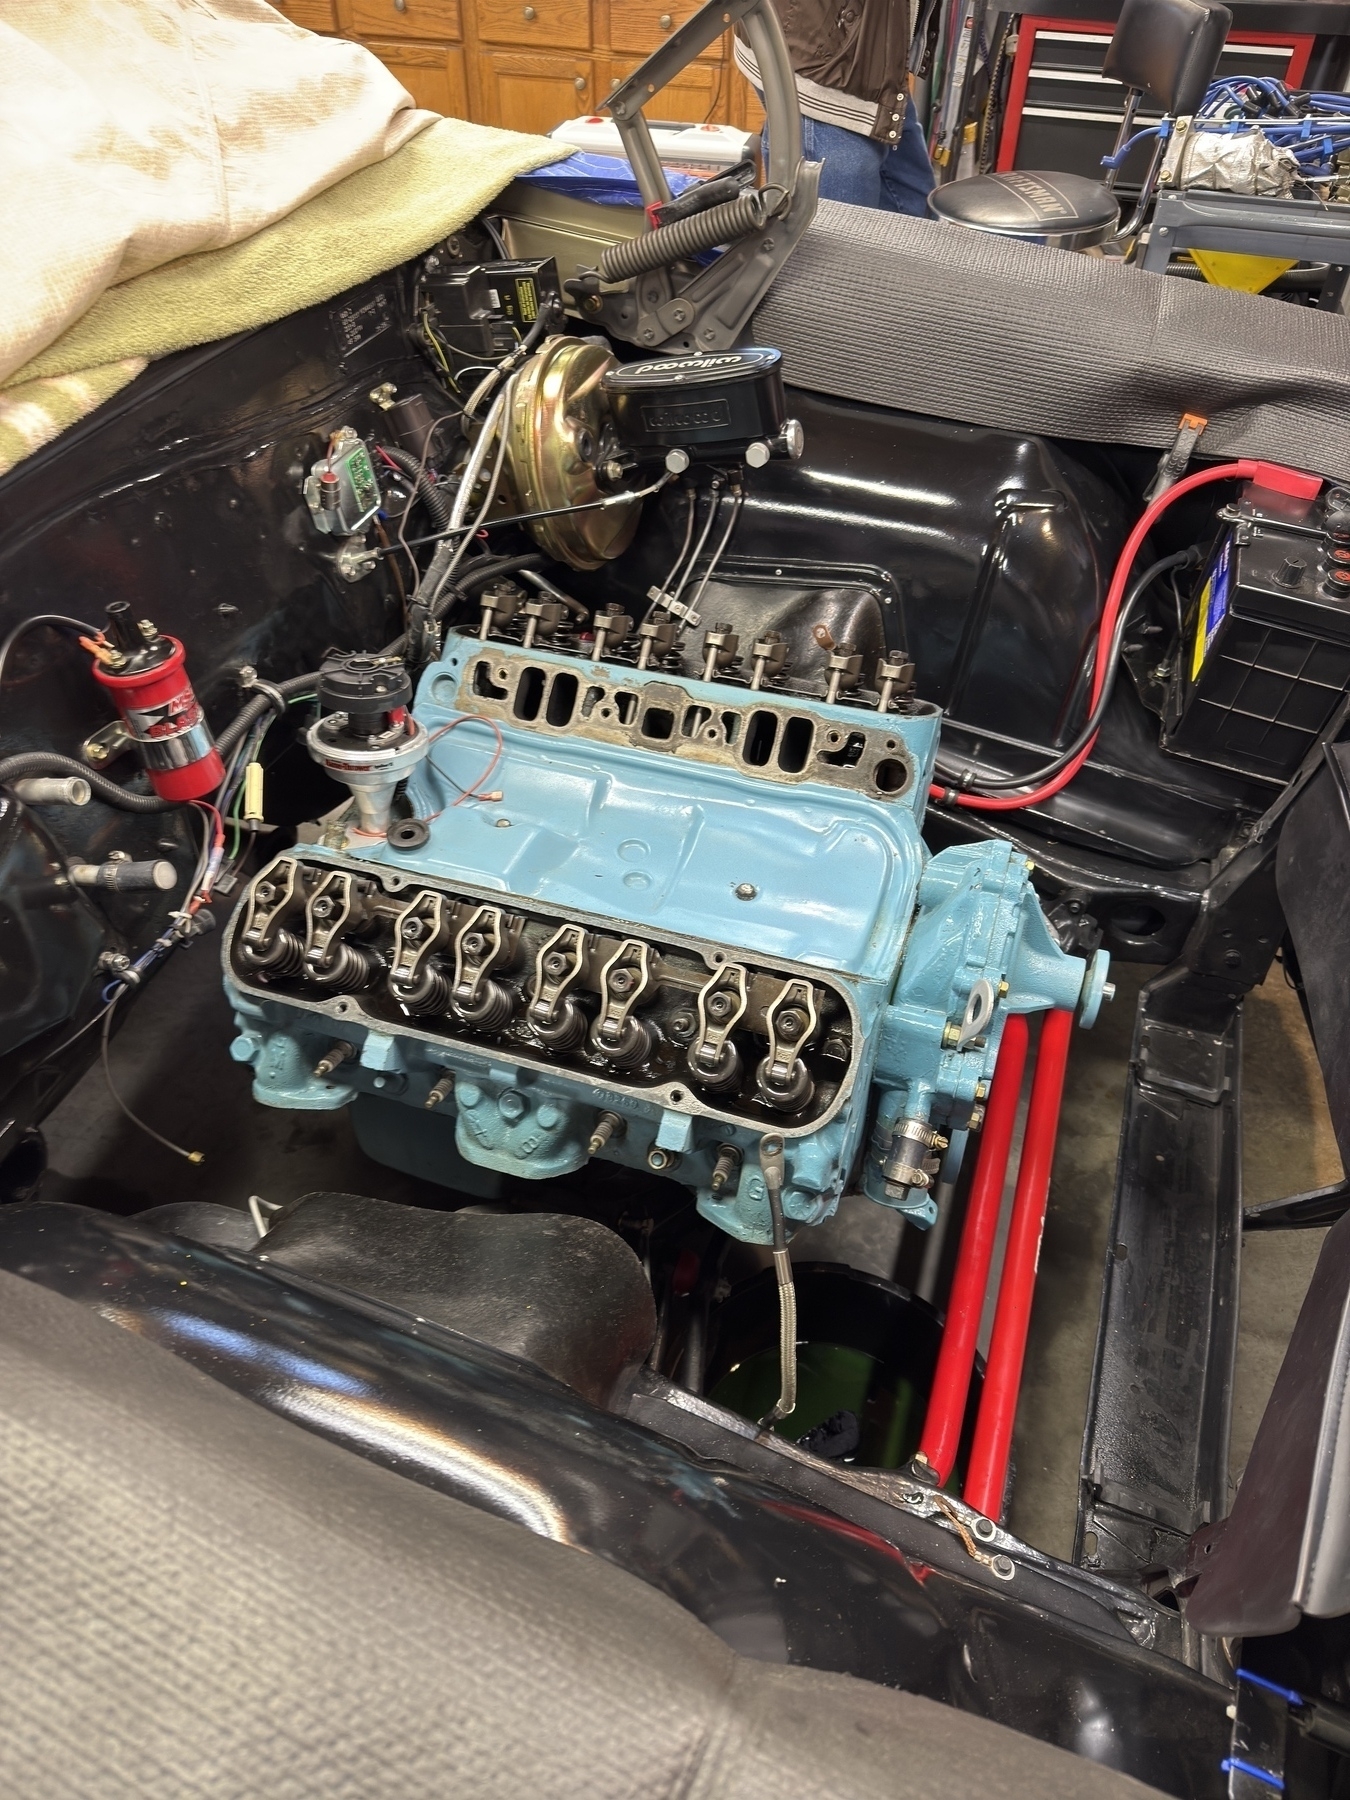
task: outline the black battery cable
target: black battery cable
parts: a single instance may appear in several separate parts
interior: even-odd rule
[[[1132,586],[1121,609],[1112,639],[1105,676],[1098,699],[1074,740],[1049,762],[1034,770],[1010,776],[986,776],[969,769],[957,771],[938,754],[938,767],[943,779],[964,791],[973,790],[980,793],[1016,789],[1050,780],[1078,756],[1098,732],[1110,701],[1119,669],[1125,629],[1139,601],[1160,576],[1170,571],[1197,567],[1204,553],[1197,544],[1184,550],[1160,559],[1143,571]]]

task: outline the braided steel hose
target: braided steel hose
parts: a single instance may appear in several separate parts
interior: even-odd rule
[[[732,241],[762,228],[766,216],[760,192],[754,189],[731,200],[606,248],[600,257],[599,273],[606,282],[621,281]]]

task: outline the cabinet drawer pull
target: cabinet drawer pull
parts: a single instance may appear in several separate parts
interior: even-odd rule
[[[537,13],[535,7],[531,5],[526,5],[523,9],[523,17],[526,22],[533,22],[537,17]]]
[[[584,91],[587,84],[587,79],[583,76],[577,76],[574,81],[574,86],[577,91]]]
[[[666,13],[661,15],[658,21],[659,26],[662,31],[669,31],[672,27],[673,22],[672,15]]]
[[[406,13],[407,9],[407,0],[393,0],[393,6],[395,11],[401,14]]]

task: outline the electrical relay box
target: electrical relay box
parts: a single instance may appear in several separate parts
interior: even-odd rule
[[[1163,744],[1168,751],[1239,772],[1284,781],[1294,774],[1350,685],[1350,593],[1338,584],[1339,570],[1329,560],[1320,534],[1243,520],[1225,535],[1214,554],[1179,648],[1166,705]]]
[[[461,366],[468,362],[497,362],[513,350],[546,306],[552,305],[560,318],[562,300],[556,261],[549,259],[450,264],[425,278],[423,291],[435,333]]]

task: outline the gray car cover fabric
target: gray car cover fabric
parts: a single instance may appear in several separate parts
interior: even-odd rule
[[[1334,478],[1350,480],[1350,318],[1138,270],[1116,261],[1045,248],[929,220],[821,201],[815,221],[754,317],[753,341],[782,348],[788,382],[815,391],[947,419],[1054,436],[1164,448],[1174,441],[1183,411],[1209,419],[1201,445],[1205,456],[1252,456],[1284,462]]]
[[[985,1800],[989,1793],[1049,1800],[1144,1800],[1153,1790],[1006,1729],[918,1698],[840,1676],[744,1661],[671,1601],[619,1570],[400,1479],[236,1396],[160,1348],[37,1286],[0,1273],[0,1791],[10,1800],[73,1795],[148,1800],[269,1795],[278,1800],[405,1799],[753,1800],[899,1796],[920,1800]]]

